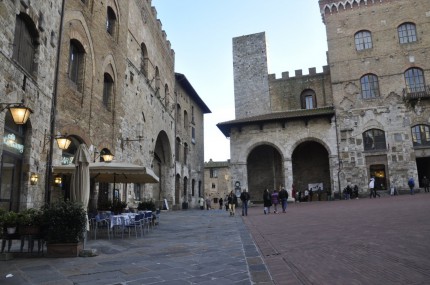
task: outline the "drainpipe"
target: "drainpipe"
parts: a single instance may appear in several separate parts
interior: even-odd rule
[[[62,0],[62,4],[60,22],[59,30],[58,35],[57,54],[55,70],[54,79],[54,88],[51,101],[50,125],[50,129],[49,148],[48,154],[47,154],[45,182],[45,203],[50,204],[51,189],[52,173],[53,149],[54,140],[55,134],[56,107],[57,101],[58,79],[59,75],[59,66],[61,45],[64,16],[65,4],[65,0]]]

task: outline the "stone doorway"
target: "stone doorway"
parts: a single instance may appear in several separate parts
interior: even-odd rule
[[[415,183],[421,187],[423,187],[423,186],[421,182],[424,176],[426,176],[428,180],[429,178],[430,180],[430,157],[420,157],[416,159],[416,161],[418,173],[419,184],[417,183]]]
[[[280,152],[272,146],[266,145],[261,145],[254,148],[250,153],[247,159],[248,189],[252,201],[262,201],[262,196],[264,189],[268,188],[271,193],[275,188],[278,189],[284,180],[283,174],[282,159]]]
[[[331,185],[329,161],[329,153],[323,145],[314,141],[305,141],[297,146],[294,150],[292,156],[293,182],[297,191],[302,191],[302,193],[307,189],[318,187],[321,187],[324,194],[321,200],[325,200],[325,193],[327,189],[331,189],[332,185]],[[314,191],[314,200],[318,200],[316,191]]]

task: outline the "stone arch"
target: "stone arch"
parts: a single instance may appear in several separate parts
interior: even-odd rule
[[[155,184],[152,184],[153,198],[161,207],[163,199],[167,199],[170,200],[174,195],[169,184],[170,180],[170,167],[173,163],[172,158],[172,152],[171,143],[167,134],[165,131],[160,131],[155,142],[151,164],[151,167],[156,175],[159,177],[159,183]],[[168,201],[172,204],[174,201]]]
[[[95,70],[94,49],[93,43],[89,29],[82,12],[78,11],[69,11],[65,14],[65,17],[64,21],[66,25],[65,26],[72,21],[75,20],[79,21],[82,26],[82,27],[85,32],[86,39],[84,40],[80,34],[76,32],[72,29],[70,30],[69,37],[70,39],[75,38],[81,42],[87,52],[87,46],[88,44],[88,49],[90,53],[91,59],[92,71],[92,75],[95,76]]]
[[[288,153],[290,153],[292,154],[297,147],[298,146],[303,143],[309,141],[315,142],[321,144],[325,149],[328,153],[328,155],[333,155],[333,152],[332,152],[330,147],[326,142],[319,138],[313,137],[308,137],[297,140],[294,144],[292,144],[291,148],[288,149]]]
[[[322,190],[332,189],[330,162],[330,148],[325,145],[324,143],[317,139],[306,139],[296,142],[291,157],[292,165],[293,183],[295,186],[296,190],[303,191],[310,188],[312,185],[322,183]]]
[[[250,148],[247,156],[246,157],[246,168],[248,180],[247,183],[249,192],[253,200],[261,200],[261,194],[264,189],[267,188],[271,191],[278,188],[284,181],[283,158],[282,151],[273,144],[265,142],[261,142],[254,145]]]

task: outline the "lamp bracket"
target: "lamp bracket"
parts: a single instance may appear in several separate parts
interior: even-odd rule
[[[22,99],[21,102],[5,103],[1,103],[0,101],[0,112],[1,112],[8,108],[13,107],[25,107],[24,104],[24,99]],[[32,114],[33,112],[29,107],[28,109]]]
[[[137,137],[133,139],[127,138],[121,138],[121,148],[124,149],[124,144],[128,144],[129,142],[133,142],[137,141],[139,142],[143,141],[144,137],[141,135],[137,136]]]

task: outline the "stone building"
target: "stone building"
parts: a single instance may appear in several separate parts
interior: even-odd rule
[[[45,181],[47,186],[34,198],[39,201],[69,198],[70,176],[57,171],[55,175],[48,171],[44,174],[45,164],[49,170],[58,166],[72,163],[78,146],[83,143],[89,148],[93,161],[103,161],[103,154],[114,154],[114,160],[143,166],[153,171],[160,183],[146,184],[91,183],[90,209],[94,210],[100,205],[117,198],[134,207],[141,201],[153,200],[159,206],[166,199],[171,209],[179,208],[183,202],[195,204],[203,184],[203,116],[210,111],[184,75],[175,72],[175,54],[153,6],[150,0],[109,1],[85,0],[63,1],[65,11],[61,12],[61,3],[53,4],[48,8],[38,6],[34,14],[43,19],[41,11],[51,11],[48,17],[59,17],[51,21],[51,27],[62,27],[58,72],[55,71],[56,38],[50,39],[60,32],[58,28],[44,37],[44,43],[50,48],[43,54],[48,57],[50,70],[44,72],[47,81],[44,92],[48,100],[29,106],[38,111],[40,142],[45,138],[51,143],[27,143],[46,161],[37,169],[26,170],[26,176],[31,172],[40,173],[39,188],[43,187],[41,181]],[[66,137],[72,142],[65,151],[53,146],[54,137]],[[55,85],[56,95],[52,103],[55,113],[51,125],[49,118],[52,93]],[[13,84],[20,88],[2,87],[16,90],[21,88],[23,79],[16,76],[19,80]],[[30,97],[41,97],[43,91],[33,90]],[[18,8],[9,0],[6,4],[12,12]],[[11,26],[10,37],[9,42],[13,42],[13,29]],[[51,182],[60,178],[62,183],[56,184]],[[39,58],[36,62],[43,62],[44,58]],[[29,161],[30,168],[35,166]],[[18,94],[25,92],[13,91]]]
[[[51,117],[51,104],[57,93],[54,81],[57,65],[58,44],[60,32],[62,1],[58,0],[48,1],[34,1],[0,1],[0,76],[1,111],[0,116],[0,132],[3,139],[0,145],[1,157],[0,174],[0,208],[16,211],[28,208],[41,206],[45,201],[45,177],[47,166],[47,152],[49,140],[45,134],[49,134]],[[33,112],[25,124],[15,124],[7,107],[6,103],[20,103],[23,99],[25,106],[30,108]],[[33,183],[29,180],[33,176]]]
[[[214,161],[211,159],[207,162],[205,162],[204,169],[204,183],[205,194],[204,198],[209,197],[215,209],[219,202],[219,198],[225,199],[228,194],[233,190],[234,190],[232,180],[231,182],[230,167],[230,161]],[[235,186],[240,190],[240,183]]]
[[[367,192],[367,182],[372,175],[376,178],[377,189],[382,190],[391,187],[406,188],[408,176],[420,181],[423,176],[430,176],[430,111],[429,107],[430,89],[426,83],[429,79],[430,25],[430,1],[366,1],[348,0],[340,1],[320,0],[319,5],[327,31],[328,47],[328,66],[323,67],[323,73],[316,73],[315,68],[311,68],[306,76],[298,69],[293,78],[286,72],[279,78],[267,73],[267,58],[264,32],[233,39],[233,57],[236,119],[218,124],[219,128],[230,141],[232,181],[238,181],[253,194],[262,192],[264,188],[274,189],[285,185],[290,191],[292,184],[299,190],[314,187],[321,187],[335,193],[349,184],[358,185],[361,192]]]

